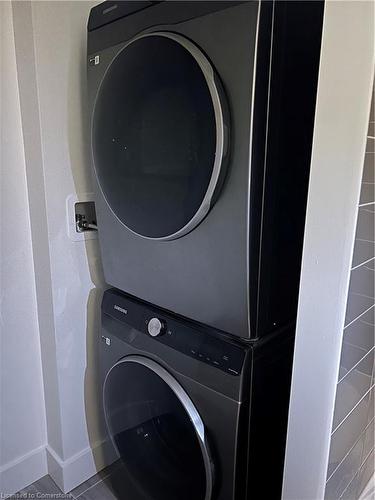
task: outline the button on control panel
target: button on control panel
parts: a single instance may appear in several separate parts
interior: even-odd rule
[[[204,362],[229,373],[233,375],[238,375],[241,371],[244,358],[244,352],[231,344],[222,343],[224,345],[219,346],[217,342],[210,342],[205,340],[200,347],[194,347],[190,349],[189,356],[196,358],[200,361]],[[224,348],[229,353],[223,354],[220,347]]]
[[[165,322],[157,317],[152,317],[148,323],[147,328],[149,335],[153,337],[157,337],[165,332]]]

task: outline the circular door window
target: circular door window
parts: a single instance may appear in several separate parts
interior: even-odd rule
[[[107,425],[111,438],[120,457],[123,470],[121,474],[122,482],[119,496],[124,492],[124,498],[163,500],[210,500],[212,490],[212,476],[211,463],[205,437],[204,426],[198,413],[185,391],[171,375],[162,367],[148,358],[137,356],[130,356],[117,363],[109,372],[105,380],[103,397]]]
[[[195,45],[180,35],[164,32],[158,32],[140,36],[127,44],[115,58],[107,70],[97,94],[92,123],[92,139],[95,170],[104,197],[117,218],[132,231],[147,238],[165,240],[178,238],[192,230],[208,213],[224,172],[223,160],[227,146],[226,142],[225,105],[220,85],[212,67],[207,59]]]

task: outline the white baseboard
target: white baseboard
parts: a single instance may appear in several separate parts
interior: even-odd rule
[[[15,460],[7,464],[0,468],[0,492],[1,498],[11,495],[21,490],[48,473],[47,468],[46,450],[44,445]]]
[[[66,493],[70,491],[116,460],[116,456],[111,443],[107,441],[96,443],[93,448],[88,448],[82,451],[65,461],[60,458],[50,446],[46,446],[48,469],[48,473],[63,492]]]
[[[62,460],[49,445],[40,447],[14,461],[7,464],[0,468],[0,497],[2,498],[13,494],[25,488],[47,474],[49,474],[62,491],[66,493],[70,491],[80,484],[85,481],[117,459],[117,457],[109,440],[97,443],[93,448],[88,448],[66,460]]]

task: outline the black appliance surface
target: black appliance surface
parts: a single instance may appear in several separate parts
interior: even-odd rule
[[[91,146],[99,235],[105,279],[110,285],[165,309],[239,337],[254,340],[284,329],[296,316],[315,109],[324,3],[320,1],[252,1],[245,2],[206,1],[104,2],[91,10],[88,26],[88,88],[91,117]]]
[[[119,500],[245,500],[266,494],[268,499],[280,499],[287,416],[292,349],[293,329],[254,343],[244,343],[235,338],[169,313],[111,288],[105,292],[102,303],[102,325],[100,345],[101,390],[107,433],[120,464],[111,485]]]

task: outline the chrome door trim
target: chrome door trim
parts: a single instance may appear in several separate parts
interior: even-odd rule
[[[176,379],[164,368],[156,362],[148,358],[137,355],[131,355],[121,359],[113,365],[106,375],[103,386],[103,406],[106,425],[109,432],[111,440],[119,457],[121,456],[111,433],[106,411],[105,396],[107,380],[111,372],[118,366],[125,363],[133,363],[143,365],[162,379],[168,386],[179,400],[193,425],[201,450],[203,458],[206,475],[206,489],[205,500],[211,500],[213,485],[213,475],[211,454],[209,448],[206,438],[204,424],[195,406],[186,392]]]
[[[224,108],[222,104],[223,94],[215,78],[215,71],[210,62],[199,48],[189,40],[183,36],[172,32],[164,31],[155,31],[138,35],[125,44],[122,48],[111,61],[105,71],[97,90],[94,102],[91,124],[91,150],[95,174],[97,179],[100,190],[109,208],[118,221],[130,231],[134,234],[145,239],[156,241],[167,241],[176,239],[181,237],[193,230],[205,217],[209,212],[220,176],[223,159],[227,153],[229,148],[229,131],[224,119]],[[216,141],[215,158],[211,178],[205,195],[196,213],[185,226],[174,233],[166,236],[154,238],[140,234],[128,227],[116,214],[109,203],[105,194],[102,189],[95,165],[95,157],[93,153],[93,132],[94,118],[97,101],[102,85],[106,78],[108,72],[114,62],[127,47],[136,41],[145,37],[160,36],[174,40],[188,51],[198,64],[205,78],[211,97],[214,110],[216,129]]]

